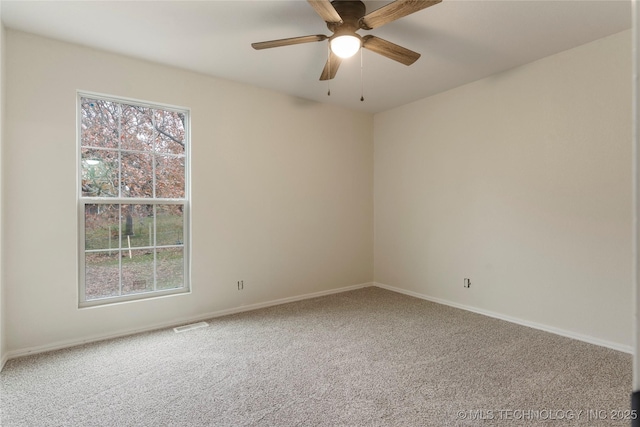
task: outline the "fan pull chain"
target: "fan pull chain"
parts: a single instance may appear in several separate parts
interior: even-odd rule
[[[361,46],[360,50],[361,62],[361,96],[360,101],[363,102],[364,100],[364,95],[363,97],[364,92],[363,73],[363,50]]]
[[[330,79],[331,73],[331,58],[330,43],[327,43],[328,61],[327,63],[328,65],[329,78],[327,80],[327,84],[328,90],[327,95],[330,96],[331,94],[330,89],[330,85],[331,77]]]

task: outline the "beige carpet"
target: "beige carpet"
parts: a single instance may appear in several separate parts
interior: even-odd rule
[[[178,334],[169,329],[9,361],[0,376],[0,425],[6,426],[385,426],[630,425],[629,420],[611,420],[628,408],[631,388],[631,356],[626,354],[376,288],[365,289],[209,320],[209,327]]]

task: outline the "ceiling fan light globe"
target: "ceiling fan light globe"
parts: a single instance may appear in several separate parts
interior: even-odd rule
[[[333,53],[340,57],[344,59],[351,57],[357,53],[361,46],[361,41],[358,37],[351,35],[344,35],[333,38],[330,42],[330,46]]]

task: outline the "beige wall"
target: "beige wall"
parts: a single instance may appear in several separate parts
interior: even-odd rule
[[[5,286],[8,351],[15,354],[126,332],[253,304],[371,282],[373,267],[373,116],[311,102],[231,82],[8,30],[6,36],[7,53],[6,132],[4,160]],[[76,89],[190,107],[192,122],[192,294],[78,310],[77,303],[76,127]],[[244,280],[244,291],[237,291],[236,281]]]
[[[631,32],[627,31],[375,116],[374,121],[375,281],[431,298],[629,350],[632,342],[631,213]],[[472,287],[463,289],[463,278],[471,278]]]
[[[2,259],[3,237],[2,215],[3,209],[3,190],[2,154],[4,142],[4,134],[5,122],[4,118],[5,112],[4,104],[5,84],[5,73],[4,69],[5,65],[5,29],[1,19],[1,12],[0,15],[0,370],[1,370],[7,358],[5,308],[4,288],[3,283],[4,272]]]
[[[408,292],[622,348],[630,347],[632,318],[631,265],[630,32],[625,32],[373,117],[218,79],[8,30],[4,35],[7,79],[3,150],[4,322],[7,326],[2,351],[18,354],[141,329],[280,299],[375,281]],[[75,90],[85,90],[189,107],[192,111],[193,289],[192,294],[81,310],[77,308],[77,262]],[[464,276],[472,279],[471,289],[461,287]],[[245,280],[245,291],[236,291],[236,280]]]

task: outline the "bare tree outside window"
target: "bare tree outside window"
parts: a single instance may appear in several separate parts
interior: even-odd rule
[[[151,105],[79,93],[80,191],[82,233],[80,305],[89,305],[188,290],[186,275],[187,253],[185,246],[187,225],[187,182],[188,110]]]

